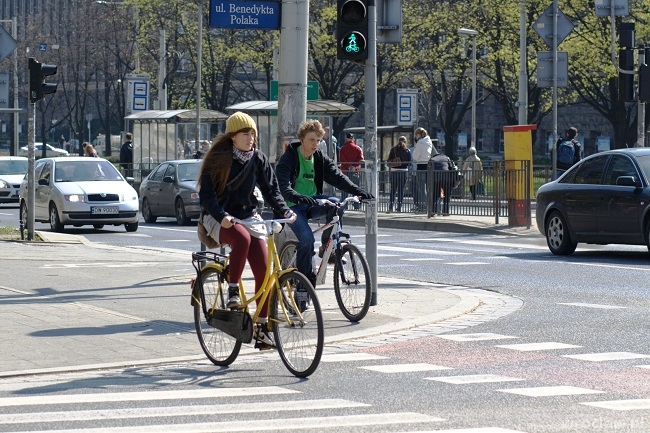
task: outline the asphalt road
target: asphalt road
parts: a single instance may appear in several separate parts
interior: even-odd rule
[[[316,374],[304,381],[289,376],[274,352],[241,357],[232,368],[217,369],[207,361],[189,362],[92,372],[61,374],[0,381],[0,431],[29,431],[34,430],[143,432],[148,431],[249,431],[400,432],[450,431],[459,433],[616,432],[647,433],[650,429],[650,295],[647,286],[650,255],[645,247],[615,246],[582,246],[569,258],[550,255],[541,235],[517,236],[462,234],[385,229],[379,234],[379,275],[473,288],[506,295],[513,300],[509,308],[482,305],[475,312],[456,318],[457,331],[439,333],[428,327],[388,334],[382,339],[358,339],[328,350]],[[69,232],[83,235],[91,241],[120,245],[137,245],[190,251],[197,247],[194,227],[179,227],[171,220],[152,225],[142,224],[136,233],[128,234],[121,228],[101,230],[73,229]],[[357,245],[363,246],[364,236],[361,228],[347,227]],[[8,225],[14,210],[0,208],[0,225]],[[143,296],[133,306],[135,314],[139,308],[152,308]],[[39,412],[39,423],[29,419]],[[148,290],[156,290],[154,277]]]

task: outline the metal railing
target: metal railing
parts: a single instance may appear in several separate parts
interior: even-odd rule
[[[498,225],[500,217],[505,217],[519,225],[531,225],[531,205],[533,194],[531,190],[530,161],[483,161],[483,171],[460,171],[462,178],[455,187],[448,189],[450,193],[448,213],[452,215],[479,216],[493,216]],[[434,185],[438,186],[449,172],[433,170],[431,163],[426,170],[412,170],[397,172],[389,169],[386,164],[382,162],[378,176],[378,189],[377,206],[378,212],[393,212],[421,214],[431,217],[434,213],[434,207],[438,213],[443,213],[443,203],[434,206]],[[358,185],[367,190],[365,172],[361,171]],[[325,192],[341,197],[342,193],[329,186]],[[400,184],[403,184],[403,193],[400,207],[398,192]],[[391,209],[391,187],[394,195]],[[543,170],[538,175],[545,175]]]

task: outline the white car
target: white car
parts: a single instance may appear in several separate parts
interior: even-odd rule
[[[63,158],[42,158],[35,163],[35,198],[34,221],[49,223],[52,231],[62,232],[65,225],[80,226],[91,225],[98,230],[106,225],[124,225],[127,232],[136,232],[138,225],[139,199],[136,191],[110,162],[102,158],[73,157]],[[25,178],[20,187],[20,218],[26,226],[29,209],[27,201],[27,181]]]
[[[26,157],[10,156],[0,156],[0,203],[17,203],[19,199],[19,191],[20,185],[27,172],[28,166],[28,161]]]
[[[63,149],[54,147],[46,143],[46,156],[48,157],[69,156],[69,152]],[[42,148],[43,144],[39,142],[35,142],[35,157],[37,158],[42,155]],[[20,148],[19,153],[22,156],[28,156],[28,146],[24,146]]]

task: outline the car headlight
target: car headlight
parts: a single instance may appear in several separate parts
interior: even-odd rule
[[[66,195],[64,196],[66,201],[75,202],[85,202],[85,196],[83,195],[76,194],[72,194],[70,195]]]
[[[9,184],[6,181],[0,180],[0,188],[9,188]]]

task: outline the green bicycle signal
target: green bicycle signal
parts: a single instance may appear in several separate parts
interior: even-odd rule
[[[351,54],[360,52],[366,49],[366,40],[364,36],[359,32],[354,31],[347,34],[342,38],[341,42],[341,46],[344,51]]]

